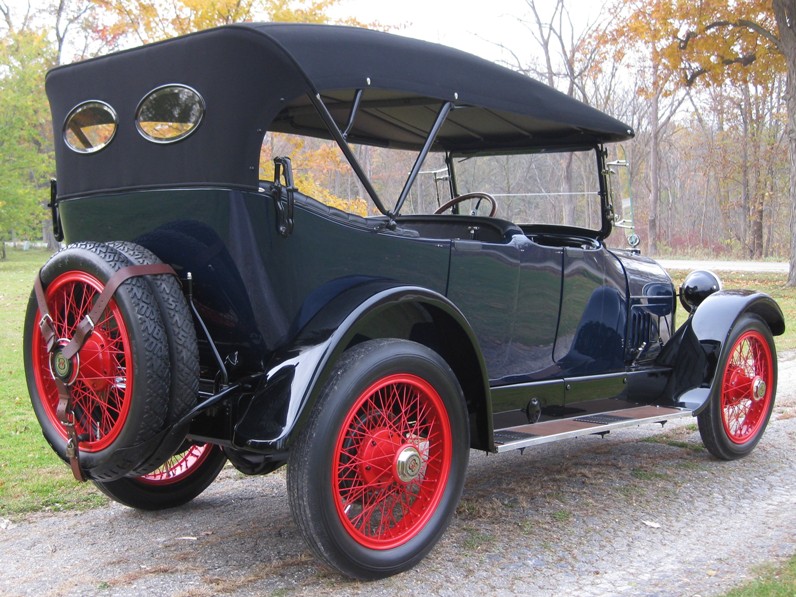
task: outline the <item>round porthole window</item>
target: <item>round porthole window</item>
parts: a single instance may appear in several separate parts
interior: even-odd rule
[[[108,145],[116,133],[118,120],[115,112],[111,106],[98,100],[84,102],[73,108],[67,117],[64,124],[63,137],[65,142],[69,148],[76,152],[85,154],[99,151]]]
[[[157,143],[172,143],[187,137],[195,131],[201,122],[205,109],[205,104],[203,99],[197,91],[184,85],[167,85],[156,89],[147,94],[140,103],[136,112],[136,126],[138,130],[147,140]]]

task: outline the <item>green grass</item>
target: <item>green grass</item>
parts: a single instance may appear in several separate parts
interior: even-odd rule
[[[796,555],[781,566],[767,568],[753,581],[728,592],[725,597],[793,597],[796,593]]]
[[[633,468],[630,474],[636,479],[643,481],[665,480],[670,478],[670,475],[663,473],[659,473],[654,471],[650,471],[638,468]]]
[[[6,261],[0,261],[0,481],[0,517],[43,510],[78,509],[92,507],[107,501],[89,484],[77,484],[67,467],[57,458],[44,439],[32,410],[26,386],[22,356],[22,346],[24,315],[35,274],[50,254],[40,250],[22,251],[9,249]]]
[[[739,274],[728,275],[722,278],[726,288],[749,288],[766,292],[779,303],[784,315],[786,324],[786,330],[784,334],[776,338],[777,350],[787,350],[796,348],[796,288],[790,288],[785,285],[787,278],[787,274],[737,273]]]
[[[779,304],[784,314],[786,325],[786,330],[784,334],[775,338],[776,345],[778,351],[791,350],[796,348],[796,288],[790,288],[786,286],[787,274],[767,273],[719,272],[718,274],[722,282],[724,289],[747,289],[761,291],[771,295]],[[676,287],[680,285],[689,272],[683,271],[672,271],[671,275]],[[678,323],[682,323],[686,319],[683,310],[678,310]]]

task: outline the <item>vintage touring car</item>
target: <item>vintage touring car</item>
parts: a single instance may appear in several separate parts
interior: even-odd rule
[[[416,565],[442,535],[459,501],[471,448],[497,453],[638,424],[695,416],[707,450],[727,460],[749,454],[762,436],[774,403],[777,369],[773,337],[785,331],[782,313],[772,298],[757,292],[724,290],[710,272],[693,272],[678,294],[688,317],[676,328],[677,293],[666,272],[632,248],[612,248],[608,237],[621,218],[614,206],[607,145],[633,137],[630,127],[535,81],[460,51],[394,35],[349,27],[242,23],[53,69],[45,82],[53,116],[57,172],[50,203],[55,233],[69,244],[44,264],[33,288],[25,323],[25,363],[30,396],[46,439],[79,479],[90,479],[107,495],[134,508],[157,509],[181,505],[203,492],[227,461],[244,474],[267,474],[286,464],[290,505],[297,524],[316,556],[343,574],[376,579]],[[317,166],[331,146],[347,172]]]

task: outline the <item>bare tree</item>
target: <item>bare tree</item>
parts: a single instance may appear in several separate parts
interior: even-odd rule
[[[789,152],[790,162],[790,179],[789,192],[791,207],[791,241],[789,261],[790,261],[788,281],[788,286],[796,286],[796,6],[792,0],[773,0],[773,6],[779,33],[779,43],[786,62],[787,70],[786,96],[787,100]]]

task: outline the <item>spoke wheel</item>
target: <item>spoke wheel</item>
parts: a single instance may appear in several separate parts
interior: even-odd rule
[[[152,472],[138,477],[124,478],[109,482],[95,482],[96,486],[104,493],[116,501],[133,508],[144,510],[159,510],[181,506],[201,494],[215,479],[223,468],[226,458],[222,450],[213,444],[195,443],[185,443],[185,449],[171,457],[168,461]]]
[[[771,333],[763,321],[752,315],[744,315],[735,326],[728,342],[723,361],[717,374],[721,376],[715,383],[721,383],[708,406],[698,417],[699,429],[706,447],[716,457],[729,460],[744,456],[752,450],[761,438],[770,417],[774,402],[776,389],[776,353]]]
[[[773,368],[771,351],[763,336],[755,330],[750,330],[742,335],[735,344],[724,374],[724,381],[721,396],[721,404],[722,420],[726,434],[732,442],[741,445],[754,437],[766,420],[773,394]]]
[[[43,408],[50,423],[65,442],[67,435],[56,414],[60,395],[55,383],[55,375],[66,372],[72,391],[76,430],[80,439],[80,449],[87,452],[95,452],[108,448],[118,437],[128,418],[134,387],[134,368],[129,334],[118,305],[112,299],[80,352],[67,363],[57,349],[49,354],[37,325],[33,332],[33,375]],[[71,271],[57,277],[47,288],[46,296],[60,346],[65,346],[74,335],[78,324],[89,312],[104,286],[96,277],[81,271]]]
[[[162,465],[152,472],[137,478],[140,483],[155,486],[166,486],[179,483],[192,475],[204,462],[215,448],[210,444],[191,444],[185,452],[173,456]]]
[[[434,512],[444,492],[450,467],[452,442],[450,426],[443,400],[429,383],[419,377],[404,374],[388,376],[369,387],[353,405],[342,427],[335,449],[336,456],[333,483],[337,513],[350,535],[363,546],[374,549],[389,549],[403,544],[417,534]]]
[[[463,394],[455,376],[443,359],[425,346],[402,340],[372,340],[348,349],[336,364],[309,415],[309,419],[290,452],[287,471],[290,502],[294,518],[311,548],[324,563],[350,577],[365,579],[381,578],[406,570],[419,562],[440,538],[453,515],[462,490],[469,451],[469,428]]]

